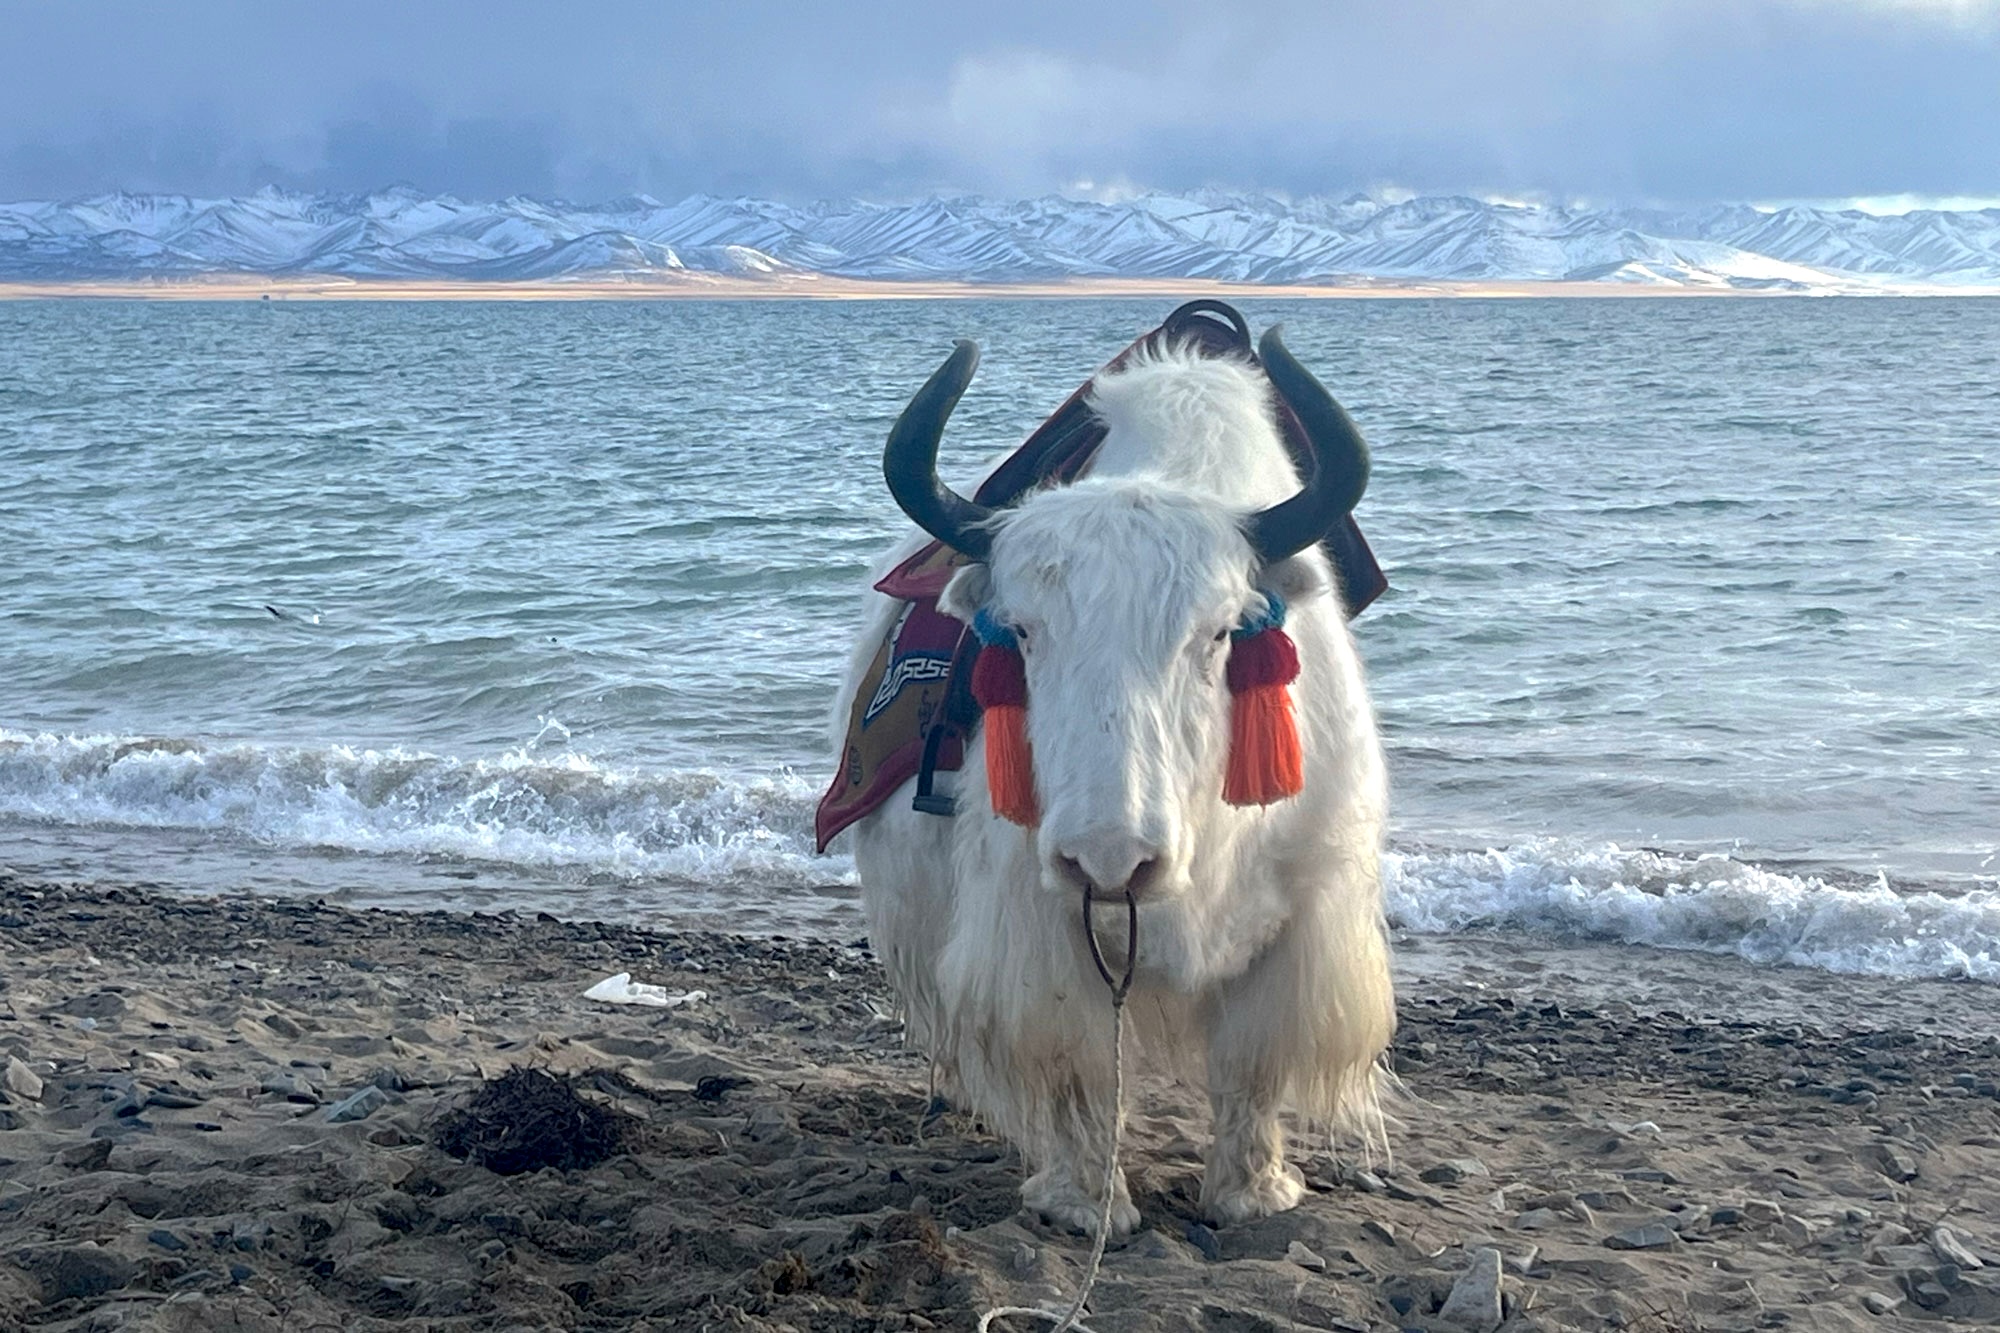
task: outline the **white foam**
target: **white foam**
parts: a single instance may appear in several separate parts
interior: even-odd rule
[[[127,736],[27,734],[0,729],[0,819],[75,826],[211,831],[278,848],[314,848],[572,870],[622,881],[667,880],[771,894],[854,885],[852,858],[813,854],[811,822],[818,786],[791,772],[749,779],[696,771],[620,769],[567,749],[547,754],[530,745],[491,759],[463,759],[413,750],[217,745]],[[1390,920],[1415,933],[1493,929],[1733,954],[1755,961],[1879,975],[2000,980],[2000,890],[1987,883],[1956,893],[1894,890],[1886,881],[1853,885],[1770,870],[1722,856],[1693,857],[1544,838],[1486,852],[1402,850],[1384,860]]]
[[[97,827],[215,830],[282,847],[313,847],[401,855],[438,855],[528,867],[574,867],[622,878],[671,878],[706,884],[754,884],[785,889],[850,883],[854,872],[849,858],[812,854],[811,814],[817,791],[794,773],[744,781],[706,772],[620,770],[571,751],[547,755],[520,748],[490,760],[467,760],[399,748],[213,746],[153,738],[27,734],[0,729],[0,818]]]
[[[1781,963],[1847,973],[2000,981],[2000,890],[1984,885],[1956,893],[1897,891],[1882,877],[1870,885],[1852,886],[1765,869],[1723,856],[1687,857],[1546,839],[1482,852],[1402,852],[1386,857],[1384,878],[1391,921],[1408,931],[1437,932],[1490,928],[1731,954],[1759,963]]]

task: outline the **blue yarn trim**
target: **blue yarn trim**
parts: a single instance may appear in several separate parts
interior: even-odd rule
[[[983,646],[994,647],[1018,651],[1018,641],[1012,629],[998,621],[989,609],[982,607],[976,613],[972,626],[973,632]]]
[[[1231,631],[1232,641],[1242,641],[1267,630],[1283,628],[1286,620],[1286,604],[1280,596],[1267,590],[1262,590],[1265,603],[1261,609],[1247,613],[1237,627]]]

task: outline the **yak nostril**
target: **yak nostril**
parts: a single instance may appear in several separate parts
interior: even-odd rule
[[[1117,882],[1107,882],[1115,878],[1115,874],[1108,874],[1100,878],[1086,869],[1078,857],[1066,854],[1058,854],[1055,859],[1056,869],[1060,875],[1079,888],[1091,888],[1102,895],[1110,896],[1130,892],[1136,897],[1146,892],[1158,876],[1159,863],[1156,857],[1146,857],[1133,863],[1129,871]]]

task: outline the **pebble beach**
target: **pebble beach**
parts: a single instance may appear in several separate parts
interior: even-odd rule
[[[970,1329],[993,1304],[1067,1305],[1090,1246],[1020,1210],[1018,1156],[965,1113],[928,1105],[924,1060],[903,1047],[889,992],[864,942],[678,933],[528,914],[398,912],[0,876],[0,1327],[48,1329]],[[1312,1190],[1297,1211],[1235,1227],[1210,1229],[1195,1208],[1207,1118],[1200,1094],[1134,1066],[1125,1151],[1142,1228],[1108,1250],[1087,1325],[1111,1330],[1878,1329],[1993,1325],[2000,1304],[2000,1053],[1990,985],[1834,975],[1668,951],[1463,935],[1398,939],[1399,1028],[1389,1152],[1368,1154],[1298,1133],[1291,1149]],[[518,1068],[535,1070],[617,1130],[615,1149],[594,1164],[533,1168],[447,1152],[469,1106]],[[582,993],[620,971],[689,1001],[670,1007],[606,1004]]]

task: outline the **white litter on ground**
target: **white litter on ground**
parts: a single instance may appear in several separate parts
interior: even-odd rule
[[[656,985],[632,981],[630,972],[621,972],[598,982],[583,993],[583,998],[611,1004],[633,1004],[669,1008],[695,1003],[708,998],[708,993],[700,989],[676,993]]]

